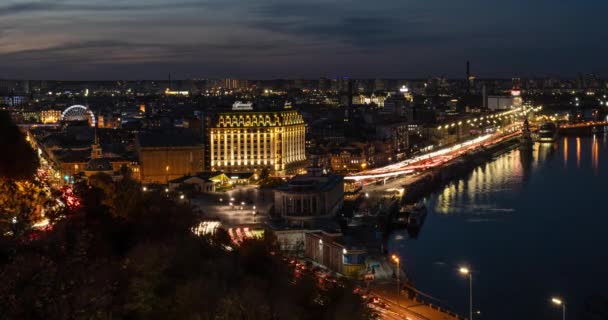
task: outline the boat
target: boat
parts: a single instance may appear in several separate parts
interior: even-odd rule
[[[558,132],[558,129],[556,124],[552,122],[544,122],[540,127],[538,133],[538,141],[541,142],[549,142],[551,143],[556,141]]]
[[[407,210],[408,214],[408,226],[411,227],[419,227],[423,224],[427,214],[427,209],[425,205],[421,203],[418,203],[413,206],[408,208]]]
[[[405,228],[408,232],[412,238],[415,238],[420,230],[426,218],[427,214],[427,210],[426,206],[422,203],[416,203],[418,204],[404,206],[400,209],[395,219],[392,223],[393,227],[398,228]]]

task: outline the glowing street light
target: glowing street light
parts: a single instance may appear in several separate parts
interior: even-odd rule
[[[472,282],[472,274],[470,269],[466,267],[460,267],[459,269],[459,273],[465,276],[468,276],[469,280],[469,320],[473,320],[473,294],[472,289],[473,291]]]
[[[397,279],[398,297],[400,294],[401,289],[400,284],[400,270],[401,272],[400,265],[400,260],[398,256],[399,255],[393,254],[391,257],[392,260],[396,263],[397,267]]]
[[[146,192],[147,191],[147,187],[145,185],[143,188],[142,186],[142,191]]]
[[[184,194],[180,195],[180,199],[182,200],[186,197],[183,195]]]
[[[561,298],[553,297],[552,296],[551,301],[552,303],[558,306],[562,306],[562,320],[565,320],[566,318],[566,303]]]

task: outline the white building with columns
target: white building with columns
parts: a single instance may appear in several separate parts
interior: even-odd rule
[[[306,175],[297,175],[283,185],[278,187],[274,192],[274,214],[284,219],[291,225],[295,225],[304,226],[313,222],[312,220],[320,218],[329,218],[335,215],[343,208],[344,194],[344,184],[342,176],[324,172],[320,167],[309,167]]]

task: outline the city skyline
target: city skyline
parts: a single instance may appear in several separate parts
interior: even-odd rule
[[[601,25],[601,15],[608,7],[605,2],[589,0],[568,4],[549,1],[496,1],[491,5],[479,0],[455,3],[443,1],[388,1],[376,6],[363,1],[260,1],[253,3],[239,0],[221,1],[116,0],[102,3],[82,0],[56,0],[28,1],[16,0],[0,5],[0,78],[73,80],[146,79],[165,79],[170,72],[176,78],[217,78],[228,77],[252,79],[341,77],[364,78],[422,78],[434,75],[462,78],[464,61],[471,60],[474,75],[484,78],[501,78],[539,76],[573,76],[579,72],[605,74],[608,70],[600,58],[607,45],[603,40],[608,34]]]

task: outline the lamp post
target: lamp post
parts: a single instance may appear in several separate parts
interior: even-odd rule
[[[562,320],[565,320],[566,318],[566,302],[561,299],[556,297],[552,297],[554,298],[551,298],[551,302],[556,305],[561,306],[562,306]]]
[[[400,285],[400,261],[399,257],[395,254],[394,253],[391,257],[392,260],[396,263],[397,267],[397,288],[398,298],[400,295],[401,288]],[[399,304],[399,300],[397,298],[397,300]]]
[[[472,274],[468,267],[460,267],[459,270],[460,274],[467,276],[468,276],[469,280],[469,320],[473,320],[473,294],[472,289],[473,291],[472,282]]]

